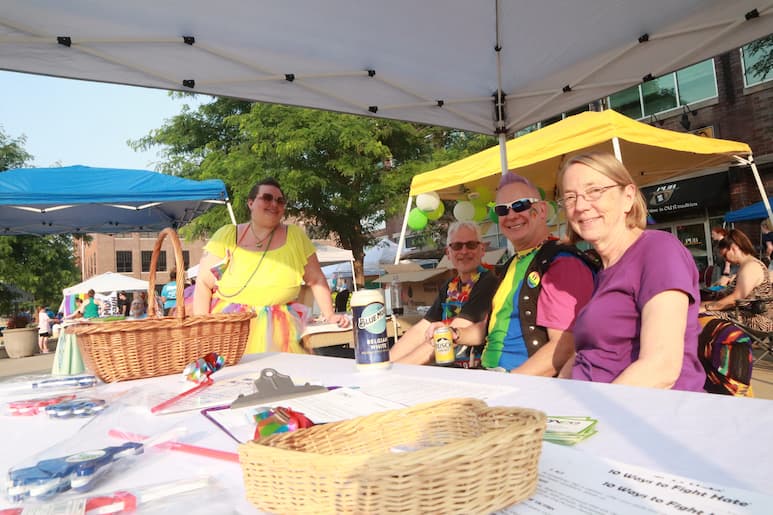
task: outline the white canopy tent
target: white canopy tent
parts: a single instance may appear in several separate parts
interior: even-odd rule
[[[74,296],[86,294],[90,290],[94,290],[96,299],[102,301],[108,301],[113,302],[117,297],[117,292],[147,291],[149,286],[148,281],[143,280],[113,272],[104,272],[106,273],[94,276],[78,284],[68,287],[63,290],[63,299],[58,310],[69,316],[74,310]]]
[[[329,265],[322,267],[324,273],[327,278],[331,278],[333,274],[339,274],[339,276],[347,275],[351,272],[351,277],[354,277],[354,258],[351,250],[347,250],[332,246],[320,244],[315,242],[314,244],[317,250],[316,254],[321,265]],[[356,291],[356,283],[353,282],[355,291]]]
[[[107,293],[117,291],[147,291],[148,287],[148,281],[143,280],[113,272],[108,272],[92,277],[78,284],[68,287],[63,290],[63,295],[84,294],[92,289],[97,293]]]

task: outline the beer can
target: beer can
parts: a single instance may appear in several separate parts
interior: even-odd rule
[[[452,328],[444,326],[434,330],[433,334],[433,338],[435,353],[435,364],[450,364],[455,361],[455,357]]]
[[[351,296],[351,305],[353,313],[353,324],[355,355],[355,359],[358,369],[362,370],[388,368],[391,364],[389,357],[389,344],[386,329],[386,309],[383,296],[379,290],[358,290]]]

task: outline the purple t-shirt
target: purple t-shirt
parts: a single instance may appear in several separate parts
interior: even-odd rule
[[[600,382],[611,382],[639,356],[640,348],[641,313],[646,303],[659,293],[669,290],[678,290],[687,294],[689,298],[682,371],[673,388],[691,391],[703,391],[705,373],[697,355],[698,337],[700,330],[698,321],[699,299],[698,271],[690,253],[672,234],[656,230],[646,230],[613,266],[599,272],[596,278],[596,288],[590,301],[580,312],[575,323],[574,332],[576,355],[572,378]],[[661,322],[667,325],[668,319]]]

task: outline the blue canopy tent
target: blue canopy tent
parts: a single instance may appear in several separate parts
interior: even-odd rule
[[[197,181],[145,170],[98,168],[77,165],[57,168],[19,168],[0,173],[0,235],[76,233],[114,233],[144,231],[155,232],[167,227],[179,228],[214,205],[223,204],[227,205],[232,221],[234,218],[224,183],[217,179]]]
[[[734,222],[752,220],[760,220],[768,218],[768,213],[764,202],[760,201],[760,202],[750,205],[740,209],[728,212],[724,216],[724,222]],[[769,203],[773,204],[773,196],[768,198]]]

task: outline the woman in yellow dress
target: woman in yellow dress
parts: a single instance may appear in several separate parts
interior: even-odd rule
[[[342,327],[350,325],[347,316],[334,313],[331,294],[315,252],[315,247],[301,229],[295,225],[282,223],[286,200],[278,182],[270,177],[259,182],[250,191],[247,204],[251,214],[250,222],[221,227],[208,242],[200,262],[193,303],[194,314],[227,313],[254,310],[258,316],[252,320],[246,354],[268,351],[305,352],[298,341],[308,316],[308,308],[297,301],[302,281],[309,287],[325,319]]]

